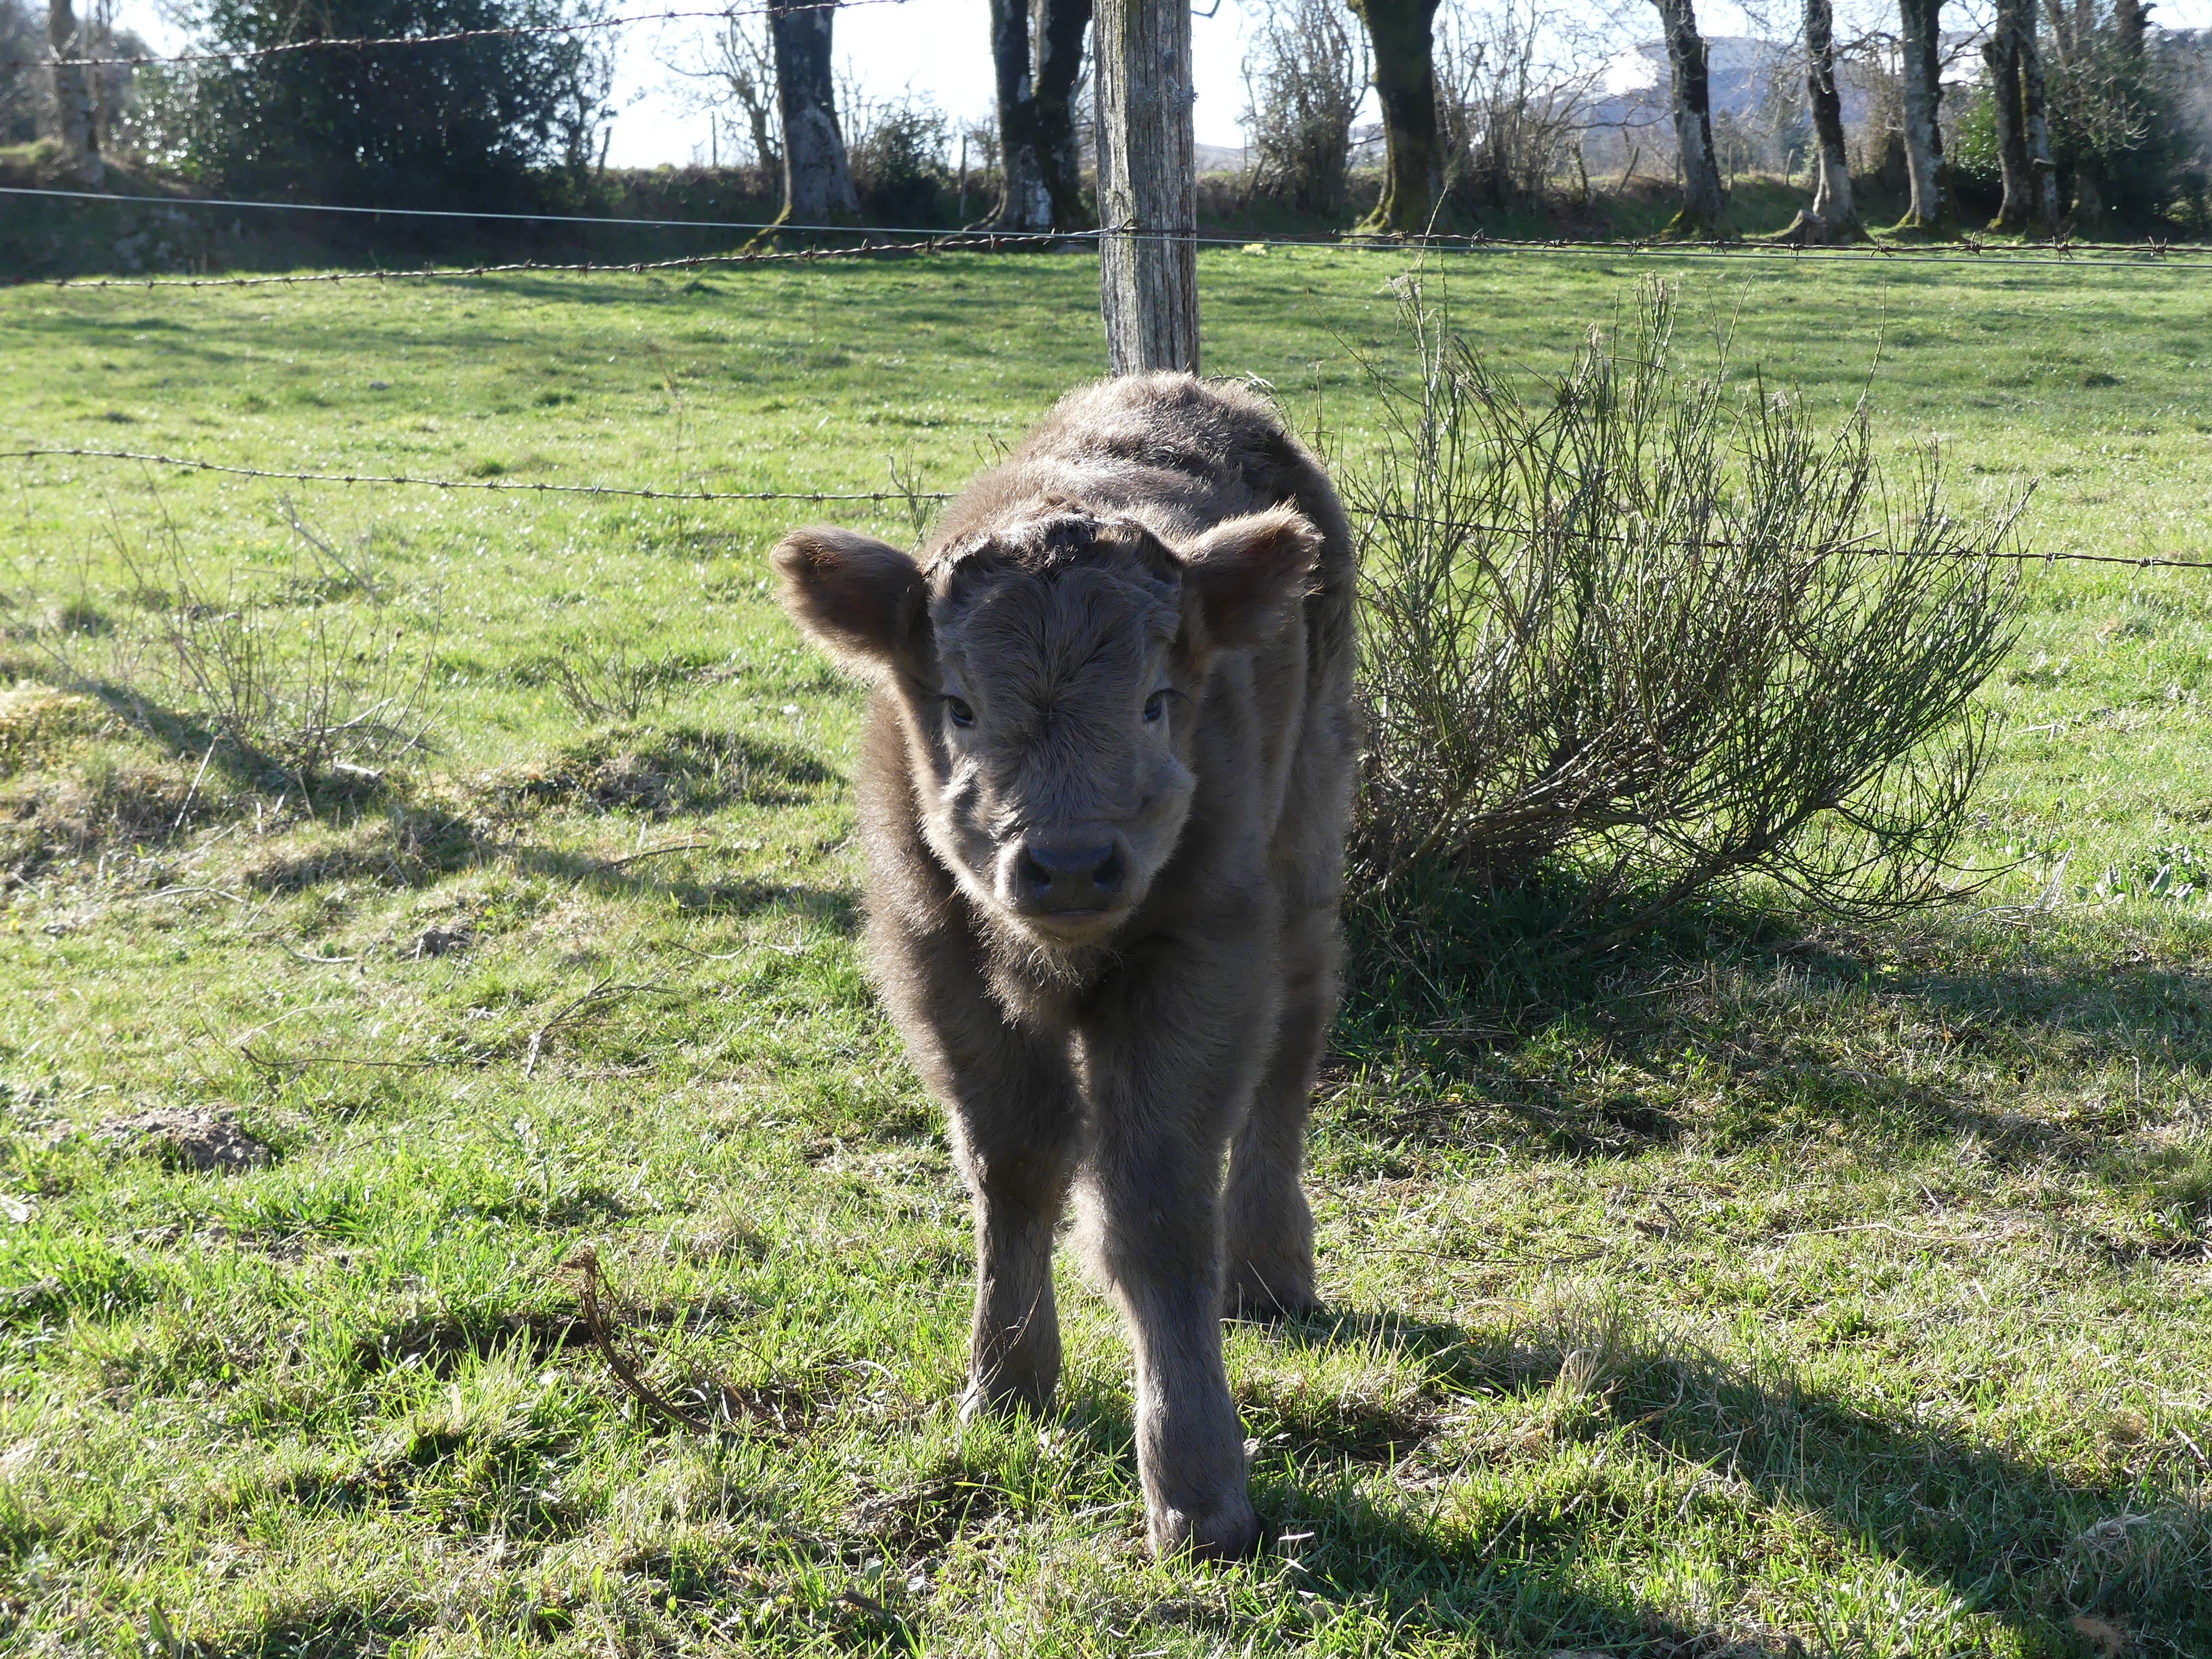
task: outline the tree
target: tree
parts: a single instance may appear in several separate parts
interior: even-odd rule
[[[799,223],[854,222],[859,217],[859,206],[836,113],[831,53],[835,5],[815,0],[770,0],[770,23],[782,134],[784,198],[780,221]]]
[[[708,112],[716,126],[717,138],[726,133],[732,141],[728,153],[733,161],[780,177],[781,167],[773,49],[765,25],[757,16],[741,13],[726,19],[702,66],[674,55],[662,59],[665,66],[693,85],[682,90],[682,101],[688,109]]]
[[[85,56],[89,33],[81,30],[70,0],[49,0],[48,39],[52,52],[53,95],[58,130],[72,179],[88,187],[98,187],[104,177],[90,77],[80,59]]]
[[[27,0],[0,0],[0,145],[30,143],[39,137],[50,100],[49,78],[42,67],[47,54],[45,18],[34,15]]]
[[[1362,231],[1420,234],[1430,228],[1441,173],[1433,61],[1433,21],[1440,0],[1350,0],[1367,32],[1372,52],[1374,83],[1381,108],[1385,141],[1384,180],[1378,201],[1358,228]]]
[[[988,222],[994,228],[1029,231],[1082,228],[1085,222],[1082,203],[1079,154],[1075,128],[1076,92],[1081,78],[1084,39],[1091,18],[1091,0],[990,0],[1002,192]]]
[[[1588,126],[1589,106],[1613,56],[1612,43],[1582,22],[1532,0],[1502,0],[1480,12],[1456,7],[1436,29],[1434,50],[1439,138],[1446,200],[1474,215],[1540,202]]]
[[[2117,0],[2108,12],[2094,0],[2046,0],[2054,60],[2053,145],[2070,175],[2071,192],[2069,216],[2075,234],[2104,230],[2108,215],[2107,197],[2125,171],[2140,169],[2158,127],[2156,102],[2143,76],[2142,6],[2131,6],[2124,14]]]
[[[2148,14],[2154,8],[2149,0],[2113,0],[2113,21],[2116,45],[2124,57],[2138,60],[2144,55]]]
[[[2057,229],[2056,173],[2051,154],[2045,89],[2032,0],[1998,0],[1995,20],[1983,50],[1988,70],[2002,191],[2001,207],[1990,228],[2049,238]]]
[[[547,32],[544,27],[595,17],[599,0],[210,0],[199,19],[208,45],[246,51],[311,40],[448,33],[465,30],[537,29],[429,46],[333,47],[209,66],[199,88],[186,160],[189,170],[234,192],[353,205],[511,210],[558,198],[560,167],[578,184],[605,120],[608,67],[604,36]]]
[[[1946,172],[1940,123],[1941,76],[1940,0],[1899,0],[1902,24],[1902,75],[1903,131],[1910,195],[1908,209],[1897,229],[1942,234],[1956,227]]]
[[[2021,92],[2022,120],[2032,182],[2030,195],[2030,225],[2034,234],[2046,239],[2057,237],[2059,215],[2057,170],[2052,152],[2046,82],[2033,11],[2033,0],[2027,0],[2027,15],[2022,22],[2015,62]]]
[[[1805,0],[1804,20],[1807,58],[1806,85],[1814,143],[1814,192],[1813,200],[1784,234],[1784,239],[1808,244],[1832,243],[1866,238],[1856,216],[1847,158],[1841,101],[1836,72],[1832,0]]]
[[[1698,27],[1692,0],[1655,0],[1661,15],[1671,76],[1673,102],[1683,187],[1683,205],[1668,228],[1671,234],[1717,237],[1729,236],[1728,210],[1712,141],[1707,49]]]
[[[1244,118],[1257,158],[1255,179],[1262,188],[1288,196],[1299,211],[1334,216],[1345,202],[1351,125],[1370,76],[1364,40],[1339,0],[1266,0],[1243,64],[1249,101]]]

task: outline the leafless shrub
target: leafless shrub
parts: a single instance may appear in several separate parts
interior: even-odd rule
[[[338,776],[356,782],[376,781],[383,765],[422,745],[428,734],[432,637],[410,634],[362,553],[347,558],[287,505],[303,556],[271,587],[232,572],[211,579],[199,568],[167,523],[149,543],[135,543],[118,525],[111,532],[130,594],[145,615],[142,628],[116,633],[99,653],[59,633],[41,641],[67,684],[94,691],[166,740],[182,740],[182,725],[198,726],[250,770],[278,774],[306,789]]]
[[[579,721],[589,725],[634,724],[648,710],[665,702],[679,670],[660,660],[635,655],[626,643],[593,648],[573,642],[544,660],[544,675],[562,703]]]
[[[911,225],[937,222],[949,211],[958,186],[952,166],[953,125],[930,99],[908,93],[884,98],[870,97],[857,78],[848,74],[840,81],[837,103],[854,185],[865,212],[881,222]]]
[[[1905,480],[1886,480],[1874,459],[1863,410],[1824,436],[1789,394],[1686,373],[1674,358],[1668,296],[1656,286],[1611,340],[1595,331],[1566,372],[1528,401],[1481,362],[1416,287],[1406,302],[1420,360],[1410,385],[1377,374],[1387,426],[1378,460],[1344,480],[1365,544],[1364,672],[1372,737],[1355,832],[1355,890],[1382,902],[1416,876],[1489,888],[1561,874],[1580,895],[1569,921],[1601,950],[1688,902],[1753,875],[1781,883],[1823,911],[1865,916],[1943,898],[1969,798],[1992,755],[1974,696],[2017,637],[2016,567],[1989,556],[2008,547],[2014,515],[1965,524],[1943,512],[1933,457]]]
[[[1505,0],[1479,13],[1458,8],[1439,17],[1434,47],[1438,120],[1445,159],[1446,189],[1470,210],[1510,208],[1540,201],[1564,167],[1588,121],[1591,100],[1601,85],[1608,54],[1596,35],[1543,15],[1522,0]]]
[[[1255,188],[1287,197],[1301,212],[1334,213],[1345,204],[1351,126],[1370,76],[1366,35],[1340,0],[1268,0],[1254,28],[1244,64],[1248,104],[1244,117],[1255,154]]]
[[[726,17],[702,54],[691,46],[661,61],[679,80],[679,103],[690,112],[708,112],[715,125],[716,141],[724,164],[756,168],[764,179],[781,168],[781,134],[772,47],[766,17],[739,15]]]

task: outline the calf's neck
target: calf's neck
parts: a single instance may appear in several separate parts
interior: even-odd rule
[[[1299,1311],[1315,1300],[1311,1216],[1300,1182],[1310,1089],[1336,994],[1342,852],[1355,761],[1352,546],[1342,508],[1321,466],[1261,400],[1238,389],[1164,374],[1109,380],[1072,392],[1010,457],[966,489],[919,556],[841,528],[797,531],[774,550],[790,614],[829,651],[876,678],[859,776],[870,962],[915,1064],[947,1109],[957,1163],[974,1198],[978,1280],[965,1413],[1048,1407],[1061,1361],[1050,1262],[1056,1226],[1073,1198],[1093,1266],[1125,1315],[1135,1355],[1135,1442],[1153,1547],[1233,1555],[1257,1542],[1240,1425],[1223,1364],[1220,1318]]]

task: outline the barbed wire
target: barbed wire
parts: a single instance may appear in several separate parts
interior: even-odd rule
[[[953,499],[956,492],[907,489],[856,492],[665,490],[644,487],[428,477],[416,475],[314,472],[252,468],[150,453],[58,447],[38,447],[0,451],[0,460],[62,458],[136,462],[176,469],[282,482],[407,486],[510,493],[556,494],[696,501],[941,502]],[[1855,540],[1828,550],[1892,558],[1980,558],[2026,563],[2089,563],[2133,568],[2212,570],[2212,561],[2163,555],[2134,556],[2055,550],[1966,550],[1869,546]],[[1463,533],[1531,537],[1543,528],[1385,511],[1375,516]],[[1699,539],[1697,544],[1715,549],[1725,544]]]
[[[2019,563],[2087,563],[2124,566],[2140,569],[2165,568],[2212,570],[2212,561],[2161,555],[2136,556],[2084,552],[2066,550],[1900,548],[1869,544],[1869,536],[1831,544],[1818,551],[1887,558],[1984,559]],[[1553,533],[1546,526],[1530,524],[1511,525],[1378,509],[1370,516],[1458,533],[1530,537]],[[1734,544],[1701,537],[1661,536],[1660,541],[1707,550],[1724,550]],[[1634,545],[1635,538],[1623,534],[1584,531],[1583,535],[1614,544]]]
[[[572,495],[696,501],[911,502],[950,501],[952,493],[902,489],[879,491],[668,490],[641,487],[483,479],[452,479],[401,474],[313,472],[254,468],[151,453],[42,446],[0,452],[0,459],[68,458],[139,463],[181,470],[273,481],[422,487],[449,490]]]
[[[641,274],[716,267],[782,263],[808,264],[833,259],[951,252],[996,252],[1002,242],[1053,240],[1049,237],[979,233],[964,238],[957,234],[908,243],[864,244],[850,247],[745,252],[679,257],[659,261],[562,263],[524,261],[474,266],[212,277],[68,278],[52,280],[51,287],[72,289],[187,288],[235,288],[465,279],[515,274]]]
[[[789,6],[670,10],[629,14],[603,19],[456,30],[439,33],[372,37],[320,37],[256,48],[216,49],[173,54],[148,53],[111,57],[37,58],[0,60],[0,70],[70,66],[94,68],[245,62],[325,50],[361,50],[444,45],[486,40],[581,33],[647,22],[710,18],[724,20],[869,5],[907,3],[907,0],[798,0]]]
[[[2166,242],[2004,244],[1966,238],[1950,248],[1902,247],[1882,244],[1850,248],[1811,246],[1751,240],[1688,241],[1662,238],[1632,240],[1430,234],[1254,237],[1130,224],[1095,230],[1026,232],[878,225],[851,225],[521,213],[485,210],[436,210],[183,197],[127,196],[41,187],[0,186],[0,195],[127,203],[151,206],[591,226],[611,229],[682,229],[802,235],[902,236],[919,240],[907,246],[865,248],[843,252],[932,252],[1042,246],[1082,248],[1110,237],[1260,251],[1341,251],[1356,252],[1558,253],[1615,258],[1784,261],[1794,264],[1887,264],[2190,270],[2212,268],[2212,247],[2177,247]],[[530,262],[455,268],[437,274],[466,276],[509,272],[634,272],[676,268],[711,258],[736,264],[793,255],[704,256],[659,261]],[[260,282],[380,280],[433,273],[363,270],[257,279],[59,279],[56,286],[229,286]]]
[[[492,210],[429,209],[197,197],[144,196],[39,186],[0,186],[0,194],[171,207],[192,207],[392,217],[596,226],[617,228],[684,228],[725,231],[773,231],[842,235],[864,234],[942,236],[958,233],[943,227],[863,225],[772,220],[739,221],[629,217],[623,216],[539,213]],[[1096,236],[1097,232],[1003,233],[1006,234]]]

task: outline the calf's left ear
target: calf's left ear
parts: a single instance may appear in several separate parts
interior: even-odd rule
[[[863,671],[879,672],[890,666],[927,627],[927,599],[921,570],[910,554],[876,538],[842,528],[819,526],[792,532],[772,550],[771,559],[781,577],[782,605],[799,627],[838,659]]]
[[[1234,647],[1255,645],[1279,632],[1310,591],[1322,538],[1310,520],[1290,506],[1283,506],[1219,523],[1180,550],[1186,593],[1196,598],[1209,644]]]

